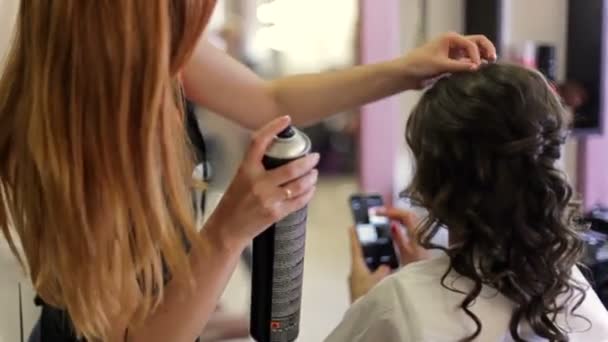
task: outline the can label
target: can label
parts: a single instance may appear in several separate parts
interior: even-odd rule
[[[275,224],[275,244],[273,271],[271,324],[271,342],[292,341],[298,333],[303,279],[307,209],[306,207],[289,215]]]

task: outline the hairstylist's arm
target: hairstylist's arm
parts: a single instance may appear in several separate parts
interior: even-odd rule
[[[296,124],[308,124],[320,120],[329,115],[353,108],[406,90],[420,88],[425,81],[444,73],[472,70],[479,66],[481,59],[496,60],[496,51],[492,43],[483,36],[464,36],[454,33],[448,33],[410,52],[406,56],[382,63],[359,66],[340,71],[305,75],[290,76],[271,81],[264,81],[244,66],[202,39],[184,71],[184,84],[189,98],[198,103],[246,127],[255,129],[279,115],[288,114],[292,116]]]
[[[414,213],[405,210],[390,208],[386,209],[377,210],[376,214],[388,217],[393,223],[391,226],[391,233],[395,247],[399,254],[400,263],[403,266],[409,263],[426,259],[430,257],[430,253],[417,242],[415,230],[419,223],[419,220]],[[349,276],[349,283],[351,302],[353,302],[364,295],[385,277],[390,274],[390,268],[387,266],[382,266],[372,273],[365,263],[362,249],[357,236],[355,228],[349,229],[351,253],[351,272]]]
[[[201,232],[204,248],[193,250],[191,256],[196,290],[192,294],[175,283],[170,283],[165,290],[163,302],[156,313],[148,319],[145,325],[136,331],[130,331],[128,341],[191,342],[200,334],[216,308],[217,302],[237,264],[240,254],[253,238],[262,232],[273,222],[306,205],[312,199],[318,174],[314,168],[319,160],[318,155],[310,155],[274,170],[266,171],[261,162],[264,153],[276,134],[285,128],[289,123],[289,118],[283,117],[273,121],[255,134],[249,150],[236,175],[222,199]],[[287,197],[288,192],[292,195]]]

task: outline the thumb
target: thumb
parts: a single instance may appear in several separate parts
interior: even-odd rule
[[[410,252],[408,247],[409,245],[409,239],[406,235],[403,229],[396,224],[391,224],[391,234],[394,242],[399,252],[401,259],[406,258]]]
[[[349,236],[351,253],[351,269],[354,271],[361,271],[363,270],[368,271],[367,266],[364,259],[362,248],[358,239],[357,235],[356,228],[352,227],[349,230]]]
[[[459,59],[453,59],[449,58],[443,62],[443,68],[444,72],[458,72],[473,71],[478,70],[479,66],[467,58]]]
[[[381,265],[372,275],[375,280],[378,281],[379,281],[390,275],[391,271],[390,267],[389,267],[385,265]]]
[[[261,161],[269,145],[273,142],[276,135],[289,126],[291,120],[289,116],[283,116],[273,120],[254,133],[252,138],[252,142],[246,155],[246,158],[249,162],[254,163]]]

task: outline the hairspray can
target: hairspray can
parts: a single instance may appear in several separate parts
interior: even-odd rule
[[[253,246],[252,292],[251,315],[251,335],[258,342],[291,342],[297,338],[299,331],[300,312],[302,291],[307,208],[303,208],[275,223],[268,229],[254,239]],[[311,144],[310,139],[300,131],[292,127],[288,127],[278,135],[264,156],[263,163],[266,169],[276,168],[302,157],[310,152]]]

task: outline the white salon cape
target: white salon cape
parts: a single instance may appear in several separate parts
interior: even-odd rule
[[[441,285],[441,279],[448,267],[449,259],[445,255],[440,257],[411,264],[389,277],[375,287],[365,296],[353,304],[344,317],[342,322],[325,341],[330,342],[437,342],[458,341],[469,336],[475,332],[476,326],[472,319],[459,307],[465,295],[447,289]],[[481,333],[475,341],[513,341],[509,329],[509,325],[514,306],[512,302],[490,287],[484,287],[481,294],[470,308],[480,320],[482,325]],[[570,328],[570,342],[601,342],[608,341],[608,313],[593,290],[589,289],[585,300],[575,313],[585,317],[592,323],[570,315],[557,318],[560,326]],[[472,285],[470,280],[451,274],[445,282],[449,287],[468,292]],[[528,341],[546,341],[534,335],[528,325],[519,328],[522,337]],[[578,269],[573,274],[574,279],[587,283]]]

